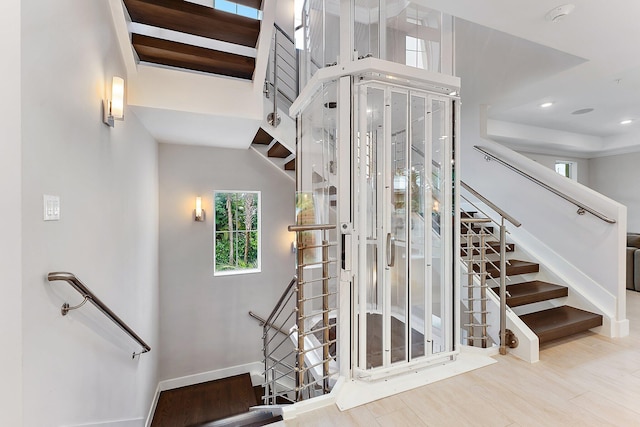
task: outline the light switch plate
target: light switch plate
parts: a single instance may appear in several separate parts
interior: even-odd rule
[[[44,221],[56,221],[60,219],[60,200],[59,196],[47,195],[43,195],[43,203]]]

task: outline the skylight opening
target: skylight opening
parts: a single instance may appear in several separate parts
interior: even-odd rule
[[[257,20],[262,20],[262,11],[257,9],[242,5],[236,3],[228,0],[213,0],[213,8],[222,11]]]

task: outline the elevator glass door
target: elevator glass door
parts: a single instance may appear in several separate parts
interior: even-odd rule
[[[418,90],[390,86],[375,82],[356,84],[355,114],[354,163],[356,222],[355,232],[358,236],[357,304],[354,313],[357,327],[356,364],[359,370],[380,370],[431,358],[452,349],[452,286],[451,249],[452,245],[451,138],[450,99]]]

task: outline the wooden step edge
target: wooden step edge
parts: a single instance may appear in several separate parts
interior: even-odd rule
[[[596,327],[602,326],[603,322],[602,315],[568,306],[562,306],[521,316],[520,319],[538,336],[540,345],[541,344],[583,332]]]
[[[507,297],[506,303],[510,307],[515,307],[549,300],[568,296],[568,287],[557,285],[551,283],[539,281],[531,281],[508,285],[506,290],[512,295]],[[499,297],[499,287],[492,287],[492,289]],[[522,291],[523,287],[526,290]]]
[[[506,273],[508,277],[511,276],[527,274],[535,273],[539,272],[539,263],[527,261],[513,259],[508,261],[511,263],[506,265]],[[487,273],[493,278],[497,278],[501,276],[501,273],[498,268],[488,264],[487,269]]]
[[[269,156],[267,157],[276,157],[284,159],[288,157],[292,154],[284,145],[279,142],[276,142],[268,151],[267,155]]]
[[[268,145],[272,142],[274,138],[267,132],[261,127],[260,127],[256,133],[252,141],[252,144]]]
[[[284,169],[290,171],[295,171],[296,167],[296,164],[295,159],[292,159],[284,165]]]
[[[499,255],[500,246],[498,242],[487,243],[488,247],[486,251],[486,255]],[[461,257],[467,256],[468,247],[468,243],[461,243]],[[510,243],[505,245],[505,252],[515,252],[515,244]],[[474,249],[474,255],[479,255],[480,251],[476,246]]]

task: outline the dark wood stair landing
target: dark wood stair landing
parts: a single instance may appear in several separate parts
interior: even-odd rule
[[[257,401],[249,373],[189,386],[174,389],[161,392],[158,401],[152,422],[151,427],[182,427],[200,424],[247,412],[249,408],[262,403]]]
[[[601,326],[603,322],[602,315],[589,312],[568,306],[563,306],[519,316],[521,320],[537,335],[541,344],[560,338],[586,331],[595,327]]]
[[[525,282],[509,285],[506,287],[508,294],[506,302],[509,307],[515,307],[524,305],[568,296],[568,287],[561,286],[541,281],[535,280],[533,281]],[[500,294],[498,286],[491,289],[498,295]]]

